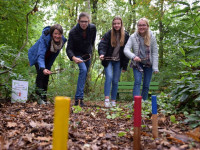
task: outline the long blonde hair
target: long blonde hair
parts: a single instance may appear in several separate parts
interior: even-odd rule
[[[148,19],[144,18],[140,18],[137,23],[137,26],[141,20],[144,21],[145,21],[146,25],[147,23],[148,29],[145,34],[144,39],[144,43],[146,46],[150,46],[150,34],[149,27],[149,23]],[[137,30],[138,35],[139,33],[138,28]]]
[[[125,35],[125,31],[124,30],[122,18],[118,16],[114,17],[114,18],[112,22],[111,38],[111,45],[112,47],[116,47],[117,45],[116,32],[114,28],[113,27],[113,22],[116,20],[120,20],[121,22],[120,37],[120,46],[124,46]]]

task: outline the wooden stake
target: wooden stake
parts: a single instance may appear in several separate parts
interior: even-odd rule
[[[134,127],[134,150],[141,150],[141,127]]]
[[[67,150],[68,132],[69,121],[70,111],[70,103],[71,99],[68,97],[63,97],[59,96],[55,98],[55,103],[54,118],[54,122],[53,139],[53,150]]]
[[[158,138],[158,125],[157,118],[157,114],[152,114],[152,130],[153,138]]]
[[[142,97],[140,96],[134,96],[134,150],[140,150],[141,148],[141,103]]]

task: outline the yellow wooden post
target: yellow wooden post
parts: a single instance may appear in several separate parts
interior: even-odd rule
[[[68,97],[57,96],[55,99],[54,119],[53,139],[53,150],[67,150],[68,132],[69,123],[70,109],[70,103],[71,99]]]

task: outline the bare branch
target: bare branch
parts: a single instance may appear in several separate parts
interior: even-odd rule
[[[16,62],[19,57],[20,57],[21,53],[21,52],[24,48],[26,45],[28,41],[28,27],[29,19],[28,21],[29,14],[33,11],[37,11],[37,5],[39,0],[37,0],[35,3],[35,5],[33,9],[26,14],[26,41],[25,42],[20,49],[19,53],[18,53],[16,58],[14,60],[12,64],[12,65],[11,69],[1,72],[0,71],[0,75],[3,74],[7,73],[17,66]]]

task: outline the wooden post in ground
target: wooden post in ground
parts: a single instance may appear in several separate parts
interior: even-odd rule
[[[157,99],[156,95],[152,95],[152,130],[153,138],[158,138],[158,125],[157,110]]]
[[[70,109],[70,103],[71,99],[69,97],[65,97],[57,96],[55,99],[54,119],[53,139],[53,150],[67,150],[68,132],[69,123]]]
[[[141,148],[141,103],[142,97],[140,96],[134,96],[134,150],[140,150]]]

